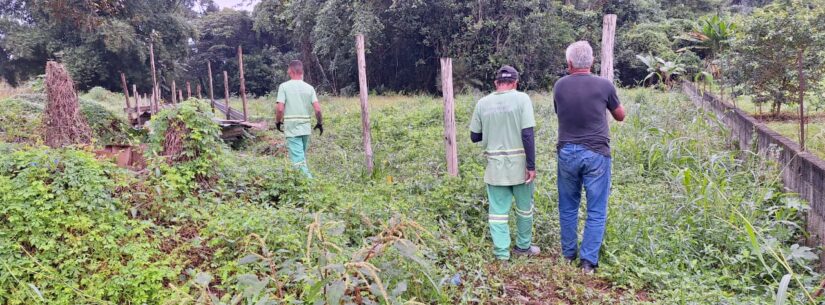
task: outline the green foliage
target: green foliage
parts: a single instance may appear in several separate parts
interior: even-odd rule
[[[635,55],[639,60],[647,66],[648,75],[644,78],[643,83],[654,77],[657,77],[658,81],[664,85],[664,88],[668,89],[672,87],[672,82],[674,77],[678,77],[684,73],[685,69],[684,65],[670,61],[666,61],[662,58],[653,56],[649,54],[647,55]]]
[[[202,101],[193,99],[181,103],[178,107],[165,109],[153,116],[151,122],[151,132],[149,136],[149,148],[146,153],[150,170],[153,174],[154,181],[167,191],[162,193],[173,198],[192,194],[193,192],[207,190],[214,182],[221,163],[220,157],[224,154],[225,145],[220,138],[221,131],[219,125],[212,120],[213,116],[210,106]]]
[[[620,284],[632,287],[647,287],[659,293],[661,299],[681,300],[687,303],[761,303],[772,299],[782,277],[787,271],[780,261],[772,259],[771,252],[782,253],[787,257],[797,249],[802,253],[788,260],[793,271],[802,276],[813,274],[810,268],[815,258],[809,250],[795,244],[804,233],[798,225],[809,207],[794,195],[782,193],[776,166],[752,156],[736,159],[740,152],[720,150],[725,134],[714,131],[720,124],[715,118],[698,111],[674,97],[653,102],[649,93],[638,91],[630,97],[639,103],[632,107],[627,124],[634,127],[614,129],[614,137],[626,139],[614,144],[616,163],[634,165],[638,170],[617,166],[614,181],[625,181],[614,185],[610,221],[621,225],[608,225],[605,255],[608,267],[604,269],[608,277]],[[803,292],[798,286],[791,293],[795,304],[807,302]],[[672,128],[685,120],[693,121],[682,128]],[[803,280],[806,286],[815,285],[809,277]],[[753,241],[751,234],[760,237]]]
[[[39,127],[41,122],[41,118],[40,114],[43,109],[41,105],[34,105],[22,99],[18,96],[0,101],[5,109],[0,114],[0,139],[3,142],[17,143],[24,142],[33,143],[40,141],[39,132]]]
[[[165,299],[168,292],[162,289],[163,282],[174,279],[177,272],[166,256],[162,255],[152,240],[144,231],[148,225],[126,217],[126,209],[117,198],[114,190],[122,185],[116,182],[120,174],[112,165],[100,163],[88,152],[69,150],[54,150],[37,146],[0,155],[0,220],[0,259],[2,263],[0,277],[0,304],[34,304],[43,301],[50,304],[101,303],[156,303]]]
[[[730,56],[730,63],[734,72],[732,76],[737,83],[743,85],[745,93],[753,95],[756,103],[772,103],[772,113],[779,114],[781,105],[798,101],[795,97],[801,88],[798,70],[798,60],[802,62],[803,72],[808,81],[808,88],[813,89],[819,84],[818,80],[822,77],[825,59],[819,50],[825,42],[825,5],[817,1],[784,0],[756,10],[751,17],[745,19]]]
[[[0,65],[3,78],[14,84],[43,73],[45,60],[60,58],[71,72],[78,89],[86,90],[94,86],[102,86],[114,90],[120,88],[119,71],[125,72],[130,83],[135,83],[145,92],[150,85],[149,52],[149,42],[153,40],[157,66],[162,72],[175,72],[177,61],[186,56],[189,40],[195,34],[186,17],[196,15],[192,10],[196,1],[123,1],[107,0],[54,2],[50,1],[20,0],[4,3],[0,19]]]

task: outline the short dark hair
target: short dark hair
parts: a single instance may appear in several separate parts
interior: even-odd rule
[[[292,60],[289,64],[288,68],[294,72],[295,73],[299,74],[303,74],[303,65],[301,61],[299,60]]]

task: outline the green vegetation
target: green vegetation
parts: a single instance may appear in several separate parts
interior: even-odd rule
[[[565,72],[564,48],[575,40],[590,40],[598,54],[603,14],[617,14],[616,78],[624,85],[636,85],[648,74],[634,56],[647,53],[688,66],[691,75],[707,52],[697,49],[677,51],[690,45],[677,36],[695,29],[695,21],[707,14],[741,14],[769,1],[690,0],[624,1],[585,0],[446,0],[432,1],[264,0],[259,2],[252,12],[219,9],[212,0],[163,1],[159,0],[130,1],[118,0],[58,1],[8,0],[0,5],[0,70],[7,81],[16,84],[41,74],[45,60],[57,58],[64,62],[82,91],[101,86],[115,92],[121,92],[119,72],[124,72],[130,84],[136,83],[140,92],[150,92],[151,78],[148,49],[153,40],[163,97],[169,97],[172,79],[180,89],[186,80],[206,88],[208,77],[206,61],[211,62],[217,96],[223,93],[222,71],[229,71],[232,94],[238,93],[237,47],[242,44],[245,55],[245,76],[248,92],[257,96],[267,95],[285,76],[286,63],[293,59],[302,59],[307,70],[306,79],[322,92],[352,96],[358,90],[355,69],[354,34],[366,34],[371,89],[379,93],[417,92],[438,92],[439,57],[454,57],[455,85],[460,88],[490,89],[493,70],[507,63],[522,71],[521,85],[532,90],[546,90]]]
[[[783,275],[789,272],[780,262],[786,262],[807,290],[817,284],[811,267],[812,250],[795,244],[804,234],[800,229],[806,204],[780,190],[776,169],[753,160],[736,160],[737,151],[722,150],[724,133],[711,117],[694,109],[684,96],[641,89],[620,92],[630,114],[628,122],[614,125],[615,175],[602,271],[597,279],[588,278],[559,260],[553,150],[555,122],[549,97],[534,94],[538,123],[539,177],[535,241],[547,254],[535,259],[517,259],[509,266],[496,265],[489,252],[482,176],[484,160],[479,149],[463,137],[458,138],[462,178],[447,178],[444,173],[441,100],[429,97],[372,97],[371,102],[377,171],[369,177],[363,170],[357,98],[323,98],[329,134],[314,136],[309,163],[318,178],[310,182],[291,170],[283,151],[281,134],[274,130],[261,131],[239,152],[218,144],[207,105],[192,101],[157,118],[149,142],[149,171],[129,172],[76,149],[48,150],[34,144],[5,144],[0,159],[0,197],[9,204],[1,205],[0,304],[100,304],[227,304],[240,299],[243,305],[269,301],[351,303],[358,287],[362,299],[382,303],[521,303],[525,300],[551,300],[581,304],[646,303],[770,303]],[[178,118],[189,131],[182,153],[192,156],[179,166],[168,166],[169,159],[153,157],[165,144],[164,135]],[[475,98],[465,95],[457,99],[458,126],[465,126]],[[791,304],[805,303],[804,289],[794,282],[789,291]],[[263,118],[272,108],[272,100],[256,100],[253,109],[264,109]]]

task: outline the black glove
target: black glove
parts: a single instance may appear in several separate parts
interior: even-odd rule
[[[283,133],[284,132],[282,128],[283,124],[282,122],[277,122],[276,125],[276,129],[281,132]]]
[[[314,130],[319,130],[320,134],[318,135],[323,135],[324,129],[323,130],[323,125],[320,123],[319,123],[315,125]]]

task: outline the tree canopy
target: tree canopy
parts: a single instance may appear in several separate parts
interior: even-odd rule
[[[367,38],[369,87],[378,92],[438,92],[439,57],[454,57],[455,83],[459,88],[489,89],[494,70],[504,64],[513,65],[522,72],[522,87],[529,90],[544,90],[565,73],[564,48],[575,40],[588,40],[599,54],[602,15],[609,13],[618,14],[616,72],[618,81],[627,85],[639,84],[648,73],[635,55],[648,53],[691,67],[700,60],[696,53],[676,54],[686,43],[674,37],[693,28],[699,16],[763,4],[746,1],[702,0],[681,1],[625,0],[608,1],[598,0],[414,0],[404,1],[382,0],[263,0],[250,12],[217,8],[211,0],[164,1],[88,0],[51,1],[39,0],[0,0],[0,73],[7,82],[15,84],[43,73],[45,60],[55,59],[66,63],[80,89],[102,86],[112,90],[120,90],[119,71],[126,73],[127,79],[145,90],[152,84],[148,59],[148,44],[153,41],[161,86],[167,95],[172,79],[204,84],[208,77],[205,63],[210,62],[217,80],[224,70],[229,72],[232,85],[238,81],[237,47],[243,45],[248,93],[265,96],[285,77],[285,65],[291,59],[301,59],[305,64],[307,81],[325,92],[344,95],[357,93],[357,74],[355,70],[354,35],[362,32]],[[222,81],[216,81],[216,92],[222,92]],[[238,92],[236,84],[229,91]]]

